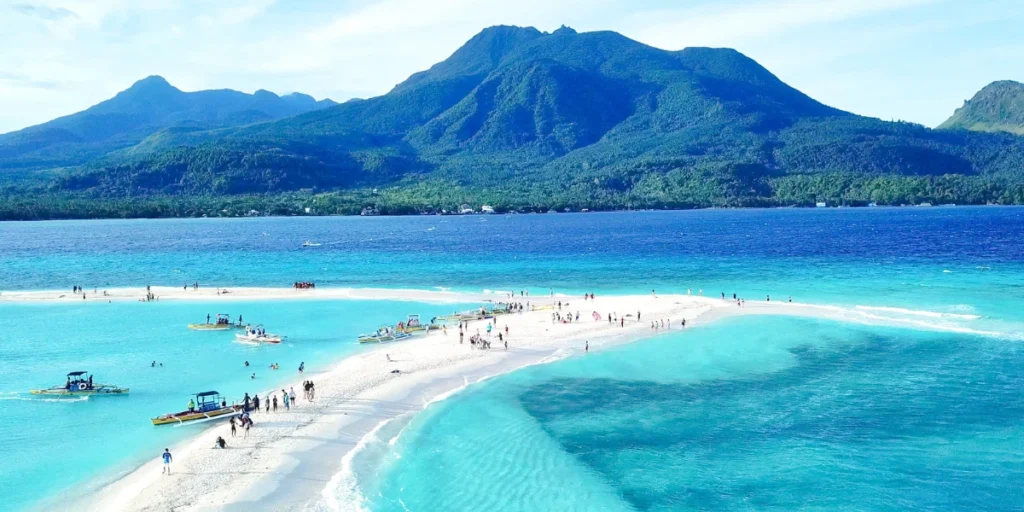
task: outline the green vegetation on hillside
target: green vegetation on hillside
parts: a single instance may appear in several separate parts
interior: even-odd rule
[[[960,129],[984,132],[1007,132],[1019,135],[1024,135],[1024,84],[1012,81],[999,81],[986,86],[954,113],[954,115],[937,128],[942,129]]]
[[[916,124],[884,122],[830,108],[791,88],[754,61],[731,49],[691,48],[673,53],[644,45],[612,32],[577,33],[566,27],[548,35],[531,28],[494,27],[481,32],[448,59],[406,80],[388,94],[269,122],[215,127],[179,127],[154,133],[132,147],[95,156],[80,165],[0,172],[0,218],[31,218],[277,214],[353,214],[368,206],[384,214],[432,213],[488,203],[500,211],[781,206],[840,205],[944,203],[971,204],[1024,204],[1024,138],[1009,134],[929,129]]]

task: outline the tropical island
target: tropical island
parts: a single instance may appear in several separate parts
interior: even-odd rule
[[[488,204],[496,213],[633,209],[952,204],[1024,204],[1024,85],[1009,81],[993,82],[937,128],[865,117],[827,106],[789,86],[753,60],[732,49],[694,48],[666,52],[611,32],[578,33],[567,27],[548,33],[532,28],[497,26],[483,30],[445,60],[408,78],[383,96],[339,104],[298,94],[280,97],[264,90],[252,95],[227,90],[182,92],[157,75],[141,80],[113,98],[84,111],[0,136],[0,220],[270,215],[447,214]]]

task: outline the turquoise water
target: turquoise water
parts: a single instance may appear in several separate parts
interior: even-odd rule
[[[210,390],[220,391],[228,400],[240,401],[244,393],[257,394],[299,380],[298,364],[306,362],[305,376],[314,379],[332,361],[359,350],[355,337],[385,323],[393,323],[413,312],[429,317],[451,312],[452,306],[380,301],[323,301],[194,303],[168,302],[0,305],[0,362],[0,453],[0,492],[6,510],[16,510],[59,493],[80,493],[160,454],[163,448],[199,431],[204,425],[153,427],[148,418],[185,409],[190,394]],[[242,314],[247,321],[264,323],[268,330],[289,336],[280,346],[251,346],[233,342],[234,332],[199,332],[186,329],[188,323],[204,321],[207,313]],[[43,399],[27,395],[27,390],[63,384],[68,371],[92,371],[96,382],[130,387],[130,395],[77,399]],[[279,371],[269,369],[271,363],[279,363]],[[155,360],[164,366],[150,367]]]
[[[1020,399],[1009,395],[1021,373],[1015,358],[1024,329],[1024,208],[955,208],[701,211],[453,217],[216,219],[0,223],[0,294],[13,290],[170,286],[198,281],[205,286],[288,286],[295,281],[315,281],[319,287],[338,286],[583,293],[699,292],[815,303],[889,308],[860,310],[944,333],[765,318],[749,318],[565,362],[508,376],[439,405],[407,427],[393,454],[387,446],[367,449],[359,470],[373,509],[390,509],[400,498],[414,510],[440,509],[413,480],[434,463],[447,478],[436,483],[448,509],[482,508],[552,510],[770,509],[1013,508],[1000,488],[1007,478],[1020,477],[1019,468],[1000,454],[1022,452],[1011,440]],[[14,511],[107,480],[195,431],[194,427],[154,429],[147,418],[183,407],[189,393],[214,388],[233,398],[293,380],[300,360],[314,373],[357,348],[352,337],[411,313],[449,312],[453,307],[361,301],[270,301],[245,303],[0,304],[0,494]],[[230,334],[189,332],[183,326],[219,312],[238,314],[291,337],[283,346],[252,348],[230,342]],[[73,402],[29,400],[24,390],[62,383],[66,371],[95,371],[98,380],[132,387],[132,395]],[[998,410],[989,426],[972,403]],[[906,415],[901,407],[943,423],[937,426]],[[248,358],[257,374],[255,384],[241,363]],[[952,462],[938,472],[937,452]],[[303,249],[305,239],[323,244]]]
[[[583,511],[762,510],[1022,510],[1024,503],[1019,484],[1024,480],[1024,398],[1024,352],[1018,344],[990,338],[775,317],[735,319],[510,374],[439,403],[407,425],[393,446],[387,446],[394,428],[357,458],[355,465],[367,508],[374,511],[429,510],[578,510]]]

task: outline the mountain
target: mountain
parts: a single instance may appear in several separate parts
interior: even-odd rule
[[[1009,80],[994,82],[981,89],[973,98],[965,102],[963,106],[955,111],[952,117],[940,125],[938,129],[957,129],[987,132],[1007,132],[1019,135],[1024,135],[1024,84]]]
[[[268,91],[260,90],[251,95],[231,90],[209,90],[194,92],[184,92],[174,87],[161,77],[151,76],[137,82],[114,97],[83,111],[42,124],[0,136],[0,168],[37,167],[61,167],[78,164],[118,149],[132,146],[158,131],[171,128],[178,129],[203,130],[243,125],[272,120],[337,105],[329,99],[318,102],[308,95],[295,93],[280,97]]]
[[[455,209],[461,203],[491,204],[500,210],[727,207],[831,204],[1024,203],[1024,139],[1007,134],[931,129],[916,124],[887,122],[850,113],[822,104],[790,86],[750,58],[734,50],[719,48],[656,49],[612,32],[579,33],[565,26],[549,34],[533,28],[499,26],[485,29],[443,61],[413,75],[386,94],[263,123],[176,128],[156,132],[132,146],[63,171],[38,173],[6,188],[30,198],[9,207],[6,215],[18,216],[18,208],[47,212],[54,197],[75,204],[54,215],[220,215],[253,209],[278,213],[352,213],[367,205],[387,214]],[[310,97],[288,100],[309,106]]]

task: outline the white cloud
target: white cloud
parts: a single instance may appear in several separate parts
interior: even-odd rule
[[[1018,0],[981,0],[968,4],[951,0],[687,0],[674,3],[664,0],[389,0],[277,2],[265,0],[0,0],[0,69],[8,75],[0,75],[0,133],[82,109],[111,96],[141,77],[158,73],[183,90],[228,87],[250,92],[261,87],[279,92],[300,91],[337,100],[383,93],[412,73],[443,59],[481,29],[496,24],[529,25],[550,31],[565,23],[579,30],[616,30],[645,43],[672,50],[694,45],[737,47],[797,87],[846,109],[868,105],[870,113],[902,108],[888,98],[870,94],[860,86],[825,89],[826,75],[850,77],[849,65],[870,55],[872,75],[899,75],[904,67],[893,54],[929,61],[928,48],[910,55],[908,49],[937,34],[948,34],[964,46],[958,54],[980,53],[982,58],[970,68],[976,76],[1023,79],[1006,73],[1024,68],[1012,53],[1000,63],[988,49],[1013,45],[1016,32],[1003,31],[1008,40],[984,41],[963,27],[1023,13],[1024,4]],[[939,69],[943,55],[934,55],[934,65]],[[947,87],[933,81],[927,87]]]
[[[639,26],[631,33],[652,45],[669,49],[680,49],[687,46],[708,46],[733,45],[742,40],[758,39],[770,35],[777,35],[803,26],[844,21],[882,12],[921,6],[944,0],[787,0],[781,1],[759,0],[754,2],[721,2],[687,8],[642,12],[633,17],[632,23]]]

